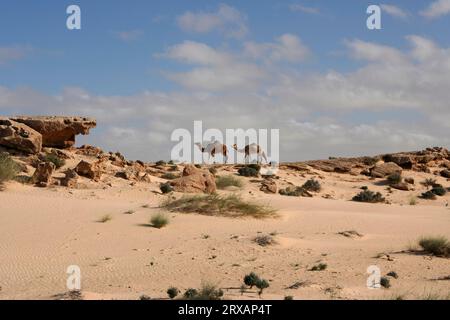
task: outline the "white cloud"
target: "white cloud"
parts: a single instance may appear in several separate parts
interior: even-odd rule
[[[242,38],[246,36],[248,32],[246,21],[247,19],[245,15],[240,12],[235,8],[225,4],[221,4],[216,12],[209,13],[205,12],[187,12],[177,18],[177,23],[181,29],[188,32],[201,33],[206,33],[217,30],[229,37]]]
[[[422,15],[428,18],[436,18],[450,13],[450,0],[439,0],[432,2],[425,10],[421,11]]]
[[[19,60],[23,58],[28,54],[31,49],[30,47],[18,46],[10,46],[8,47],[0,47],[0,65],[3,65],[15,60]]]
[[[138,39],[143,35],[143,31],[138,29],[134,29],[136,30],[123,31],[117,32],[115,34],[120,40],[128,42],[130,41],[134,41]]]
[[[409,13],[401,8],[397,6],[388,4],[381,4],[381,7],[383,11],[392,16],[399,18],[406,19],[409,15]]]
[[[318,14],[320,13],[320,9],[319,8],[306,6],[299,4],[291,4],[289,7],[291,11],[296,12],[301,12],[309,14]]]

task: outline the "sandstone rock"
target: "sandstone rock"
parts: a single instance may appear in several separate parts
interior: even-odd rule
[[[409,191],[409,187],[407,183],[405,182],[401,182],[397,184],[395,184],[389,185],[393,188],[399,190],[405,191]]]
[[[78,163],[78,164],[75,169],[75,171],[78,175],[86,177],[91,179],[95,181],[99,181],[103,173],[103,166],[101,162],[99,161],[92,163],[83,160]]]
[[[21,123],[16,122],[6,118],[0,117],[0,145],[10,148],[26,152],[26,153],[35,154],[40,152],[42,148],[42,135],[33,129]]]
[[[94,157],[98,157],[104,154],[103,150],[101,148],[92,146],[90,145],[83,145],[77,149],[75,153],[77,154]]]
[[[74,169],[69,169],[65,171],[65,176],[61,181],[61,185],[71,188],[77,188],[78,184],[78,175]]]
[[[389,163],[387,162],[392,162],[404,169],[412,169],[413,165],[413,161],[412,156],[404,154],[390,154],[383,156],[383,158],[384,162]]]
[[[52,175],[55,169],[56,168],[54,164],[50,162],[42,162],[40,163],[39,163],[32,177],[32,180],[37,186],[44,187],[48,186],[50,184]]]
[[[444,169],[446,170],[442,170],[440,173],[441,176],[445,178],[450,178],[450,170]]]
[[[375,178],[383,178],[388,176],[394,173],[400,173],[402,172],[402,168],[396,164],[392,162],[387,162],[389,163],[381,163],[374,166],[371,170],[371,176]]]
[[[214,193],[216,190],[216,186],[214,176],[207,170],[199,169],[192,165],[187,165],[183,171],[182,177],[173,180],[168,183],[175,189],[173,190],[179,192],[192,193]]]
[[[415,183],[415,182],[414,178],[410,177],[405,178],[404,180],[406,183],[414,185]]]
[[[275,194],[279,191],[278,190],[276,182],[271,179],[267,179],[263,181],[260,188],[260,191],[262,191],[266,193],[271,193]]]
[[[44,147],[67,148],[73,146],[75,143],[75,136],[79,134],[87,135],[90,129],[96,127],[96,121],[90,118],[76,117],[41,116],[37,117],[33,117],[19,116],[11,119],[17,122],[22,123],[34,129],[42,135],[42,144]]]

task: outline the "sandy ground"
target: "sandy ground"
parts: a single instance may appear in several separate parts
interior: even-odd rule
[[[165,196],[158,194],[158,178],[151,184],[139,183],[133,187],[126,181],[113,183],[109,188],[71,190],[60,187],[42,189],[13,182],[0,195],[0,299],[53,299],[66,291],[66,270],[69,265],[77,265],[81,268],[83,293],[86,299],[138,299],[143,293],[153,298],[166,298],[167,287],[175,286],[182,290],[200,286],[202,282],[212,282],[223,288],[227,299],[260,299],[254,289],[241,295],[239,291],[244,275],[253,271],[270,281],[270,286],[262,295],[261,299],[282,299],[288,295],[301,299],[393,299],[400,296],[404,298],[449,297],[450,281],[437,279],[450,276],[450,260],[405,252],[423,235],[444,235],[450,238],[450,222],[449,195],[434,201],[419,200],[416,206],[409,205],[410,199],[424,188],[417,183],[414,192],[394,191],[388,194],[385,187],[362,176],[317,173],[324,190],[313,198],[299,198],[264,194],[258,190],[260,184],[247,180],[244,189],[238,192],[246,198],[278,208],[279,217],[261,220],[202,216],[194,214],[170,214],[171,223],[161,230],[148,226],[151,214],[161,211],[158,207]],[[399,277],[391,280],[391,289],[367,289],[367,268],[372,265],[379,266],[382,275],[394,270]],[[371,190],[382,191],[393,204],[365,204],[349,201],[362,185],[368,185]],[[281,172],[279,184],[300,184],[311,176],[292,172]],[[277,244],[266,247],[259,246],[253,240],[256,235],[273,233]],[[337,232],[355,230],[364,236],[348,239]],[[325,271],[307,271],[320,261],[329,265]],[[404,176],[412,176],[420,182],[424,174],[408,172]],[[96,222],[108,213],[113,219],[105,223]],[[298,289],[287,288],[297,283]],[[379,254],[388,253],[391,259]],[[334,199],[323,199],[328,194]],[[132,209],[134,214],[125,214]]]

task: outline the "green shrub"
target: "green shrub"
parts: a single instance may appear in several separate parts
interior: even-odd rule
[[[252,272],[250,274],[246,275],[245,274],[244,280],[244,284],[250,287],[251,289],[254,285],[255,287],[257,283],[260,279],[258,275],[256,273]]]
[[[428,188],[434,186],[436,184],[436,180],[431,178],[428,178],[421,182],[422,185]]]
[[[380,280],[380,285],[385,288],[389,288],[391,287],[390,280],[389,278],[385,277],[381,277]]]
[[[8,153],[0,153],[0,183],[2,183],[10,180],[14,178],[18,174],[19,170],[18,166],[9,155]]]
[[[51,153],[47,153],[43,158],[43,161],[46,162],[50,162],[54,164],[57,169],[58,169],[65,165],[66,161],[55,154]]]
[[[163,194],[165,194],[169,193],[173,191],[173,187],[168,183],[161,183],[160,185],[160,189]]]
[[[449,256],[450,254],[450,244],[446,237],[442,236],[439,236],[435,237],[424,237],[419,240],[419,246],[426,252],[433,255],[438,256]]]
[[[402,177],[401,173],[397,172],[395,172],[391,174],[387,177],[388,184],[390,185],[394,185],[398,184],[402,182]]]
[[[191,288],[187,290],[184,294],[184,298],[190,300],[221,300],[224,294],[222,290],[217,288],[216,286],[212,284],[206,283],[207,284],[202,284],[202,286],[200,290],[193,289]]]
[[[229,175],[225,176],[220,176],[216,177],[216,184],[217,188],[222,190],[228,187],[232,186],[236,187],[241,188],[243,187],[243,183],[241,179],[232,175]]]
[[[185,299],[192,299],[197,296],[198,296],[198,292],[197,290],[193,288],[190,288],[186,290],[183,296],[184,296]]]
[[[164,173],[161,177],[163,179],[172,180],[177,178],[179,177],[171,172],[166,172],[168,173]]]
[[[431,192],[438,196],[444,196],[447,192],[447,191],[442,185],[436,184],[435,184],[431,190]]]
[[[175,287],[170,287],[167,291],[167,293],[170,299],[174,299],[179,293],[179,289]]]
[[[321,186],[319,182],[317,180],[313,179],[309,179],[309,180],[305,182],[302,186],[303,189],[309,191],[314,192],[318,192],[321,190]]]
[[[178,199],[166,199],[161,205],[161,207],[173,211],[187,213],[196,213],[204,215],[213,215],[233,217],[245,217],[264,218],[276,215],[276,211],[270,207],[259,204],[244,201],[240,196],[234,195],[222,196],[215,194],[209,195],[192,195],[184,196]]]
[[[258,279],[256,283],[256,286],[259,290],[258,294],[260,297],[263,292],[263,290],[269,287],[269,282],[267,280],[263,279]]]
[[[156,162],[155,165],[159,166],[163,166],[167,164],[166,163],[164,160],[160,160]]]
[[[311,268],[310,271],[322,271],[326,269],[327,268],[327,264],[323,263],[320,263],[316,265]]]
[[[238,173],[240,176],[251,177],[258,177],[259,175],[259,171],[251,167],[247,166],[245,167],[241,167],[243,168],[238,169]]]
[[[153,227],[159,229],[169,224],[169,220],[168,216],[162,213],[157,213],[153,215],[150,221]]]
[[[364,190],[362,191],[352,198],[353,201],[362,202],[373,203],[384,202],[385,200],[381,193],[377,192],[375,193],[369,190]]]
[[[306,197],[312,197],[312,194],[311,194],[306,190],[302,187],[295,186],[297,187],[288,187],[284,189],[280,189],[279,192],[280,195],[289,196],[293,196],[297,197],[301,196]]]
[[[428,192],[422,193],[421,198],[428,200],[434,200],[436,199],[436,195],[431,191],[426,191]]]

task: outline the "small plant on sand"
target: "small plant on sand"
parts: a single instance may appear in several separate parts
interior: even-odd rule
[[[151,218],[150,222],[153,227],[159,229],[164,227],[169,224],[169,219],[167,215],[162,213],[155,213]]]
[[[17,174],[19,170],[17,165],[7,153],[0,153],[0,184],[4,182],[8,181],[14,178]]]
[[[258,279],[258,281],[256,283],[256,287],[259,289],[258,294],[260,297],[262,294],[264,289],[268,288],[269,286],[269,282],[267,280],[263,279]]]
[[[430,200],[434,200],[436,199],[436,195],[431,191],[428,191],[421,194],[421,196],[422,199]]]
[[[178,176],[171,172],[166,172],[168,173],[164,173],[161,177],[163,179],[172,180],[178,178]]]
[[[272,236],[268,235],[259,235],[252,240],[259,245],[264,247],[267,246],[276,244],[276,242],[274,238]]]
[[[432,178],[428,178],[421,182],[422,185],[428,188],[429,188],[435,185],[436,184],[436,180]]]
[[[165,194],[169,193],[173,191],[173,187],[168,183],[161,183],[160,185],[160,189],[163,194]]]
[[[328,266],[326,266],[328,265],[324,263],[320,263],[316,265],[311,268],[310,271],[321,271],[326,270]]]
[[[180,292],[178,288],[174,287],[171,287],[167,290],[167,294],[170,299],[174,299],[179,293]]]
[[[43,161],[53,163],[57,169],[58,169],[65,165],[66,161],[62,158],[53,153],[48,153],[43,157]]]
[[[413,206],[417,205],[417,198],[414,196],[412,196],[409,200],[409,205]]]
[[[321,190],[321,186],[319,182],[320,181],[318,181],[314,179],[308,179],[302,186],[302,188],[308,191],[314,192],[318,192]]]
[[[188,299],[192,299],[197,296],[198,296],[198,292],[197,289],[192,288],[188,288],[190,289],[187,289],[183,295],[184,298],[190,300]]]
[[[239,178],[232,175],[228,175],[226,176],[220,176],[216,177],[216,184],[217,188],[222,190],[228,187],[234,186],[232,187],[242,188],[243,184],[242,180]]]
[[[302,187],[296,186],[298,187],[296,187],[291,186],[284,189],[280,189],[279,192],[280,195],[288,196],[301,197],[299,196],[306,197],[312,197],[312,193],[311,195],[307,190]]]
[[[252,286],[256,286],[257,283],[260,279],[258,275],[256,273],[252,272],[249,274],[245,275],[244,279],[244,284],[249,287],[250,287],[250,289],[254,287]]]
[[[352,198],[353,201],[362,202],[373,203],[384,202],[385,200],[381,193],[377,192],[376,193],[369,190],[364,190]]]
[[[184,196],[178,199],[166,199],[161,205],[161,207],[171,211],[187,213],[198,213],[198,214],[214,216],[214,215],[232,217],[246,217],[263,218],[275,216],[276,212],[274,209],[264,205],[244,201],[240,196],[234,195],[222,196],[215,194],[211,194],[209,195],[204,195]]]
[[[105,223],[111,220],[112,220],[112,216],[108,214],[103,216],[97,221],[100,223]]]
[[[240,176],[249,177],[258,177],[259,175],[259,171],[254,168],[249,166],[246,166],[239,169],[238,168],[238,173]]]
[[[183,295],[185,299],[190,300],[221,300],[224,294],[222,290],[221,289],[216,287],[216,285],[209,283],[205,283],[201,286],[200,290],[193,289],[191,288],[186,291]]]
[[[439,196],[444,196],[447,192],[447,191],[443,186],[439,184],[435,184],[430,191],[436,195]]]
[[[436,236],[432,237],[424,237],[420,239],[418,243],[419,245],[423,250],[423,251],[432,255],[443,257],[447,257],[450,256],[450,243],[446,237],[442,236]]]
[[[380,280],[380,285],[385,288],[387,289],[391,287],[390,280],[389,278],[385,277],[381,277]]]
[[[294,297],[290,295],[286,296],[285,295],[284,300],[294,300]]]
[[[387,181],[389,185],[396,185],[402,182],[403,179],[401,173],[399,172],[394,172],[387,177]]]
[[[168,161],[169,166],[170,165],[174,165],[175,164],[173,160],[169,160],[171,161]]]
[[[167,163],[163,160],[160,160],[156,162],[155,165],[158,166],[165,166],[166,164]]]

